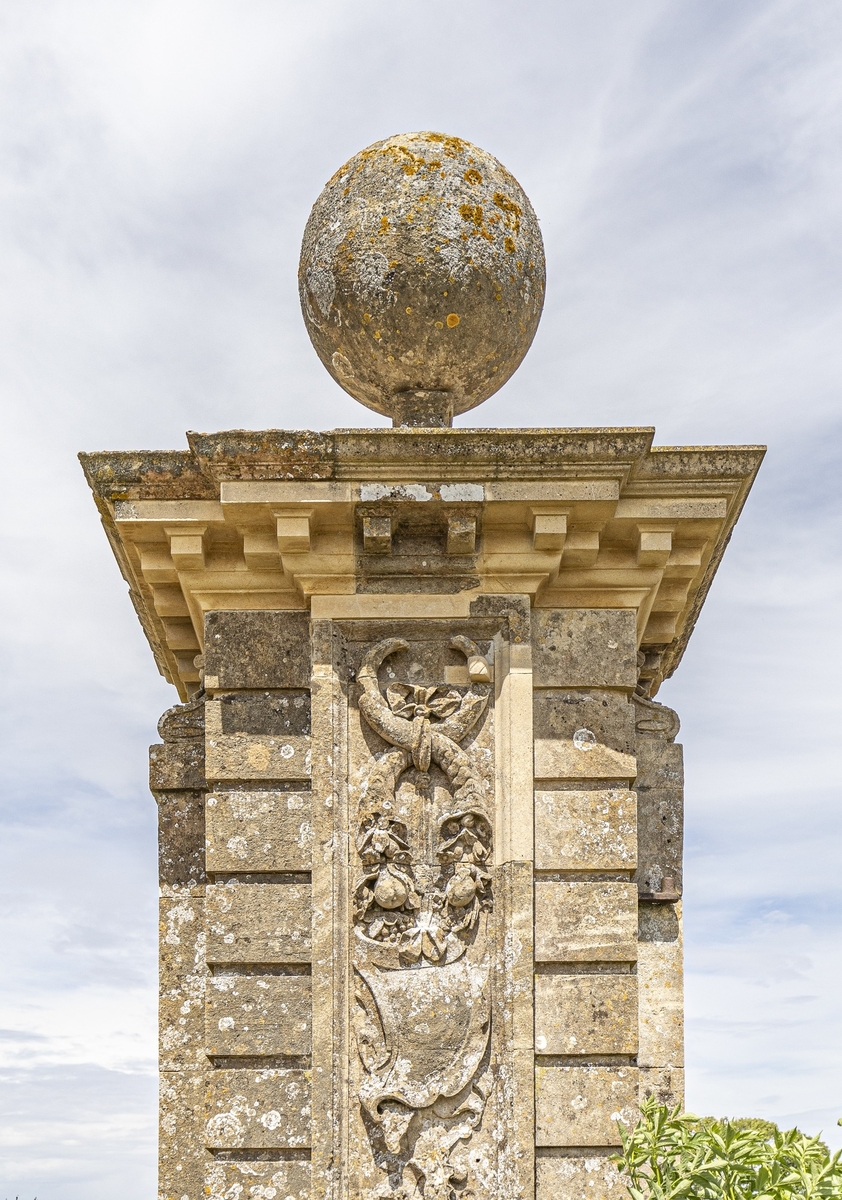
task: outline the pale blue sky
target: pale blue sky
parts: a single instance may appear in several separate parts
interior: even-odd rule
[[[0,379],[6,448],[2,473],[4,737],[0,856],[0,1200],[145,1200],[155,1193],[155,809],[146,789],[146,748],[175,693],[158,677],[74,456],[78,449],[183,447],[185,429],[348,426],[376,420],[335,386],[314,356],[298,312],[295,273],[303,223],[326,178],[356,150],[393,132],[432,127],[468,138],[500,157],[527,190],[541,219],[548,257],[548,303],[530,357],[505,389],[468,418],[473,424],[656,425],[658,444],[767,442],[771,448],[678,675],[660,693],[681,714],[687,763],[688,1106],[706,1113],[767,1116],[838,1136],[842,1103],[842,825],[839,790],[840,548],[842,229],[842,10],[836,0],[553,0],[546,2],[355,0],[6,0],[0,12]]]

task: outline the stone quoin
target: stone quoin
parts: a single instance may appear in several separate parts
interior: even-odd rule
[[[365,405],[393,418],[394,428],[189,434],[186,451],[81,454],[83,467],[158,667],[180,700],[162,716],[149,767],[160,827],[160,1200],[600,1200],[625,1194],[610,1160],[643,1095],[680,1103],[683,1093],[681,893],[683,776],[678,717],[654,697],[678,665],[763,455],[762,446],[654,448],[652,428],[453,429],[452,417],[483,401],[514,372],[533,339],[544,299],[544,255],[536,218],[523,190],[495,158],[457,137],[415,132],[387,139],[354,156],[328,183],[306,225],[300,271],[301,310],[317,353],[337,382]]]

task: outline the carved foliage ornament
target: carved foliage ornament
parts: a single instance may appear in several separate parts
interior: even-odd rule
[[[386,639],[369,650],[359,672],[361,715],[388,746],[367,771],[355,844],[362,870],[354,894],[356,1039],[363,1070],[359,1096],[378,1164],[390,1174],[370,1195],[449,1200],[466,1177],[464,1165],[451,1160],[451,1150],[470,1137],[482,1118],[491,1083],[485,1064],[490,1033],[490,947],[487,925],[492,906],[492,833],[482,780],[470,753],[460,745],[482,718],[491,692],[487,682],[473,682],[467,692],[454,687],[391,684],[382,695],[376,672],[387,657],[409,645],[400,639]],[[431,814],[430,765],[438,766],[448,782],[449,804],[433,818],[433,864],[424,862],[422,822],[398,820],[397,788],[404,773],[414,767],[413,784],[424,815]],[[489,668],[472,641],[461,636],[450,643],[466,655],[473,679],[489,679]]]

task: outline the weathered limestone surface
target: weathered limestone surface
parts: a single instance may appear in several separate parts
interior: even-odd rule
[[[536,1200],[558,1200],[561,1196],[565,1200],[625,1200],[627,1194],[616,1168],[607,1154],[591,1155],[554,1154],[540,1156],[537,1160],[536,1185]]]
[[[535,776],[539,779],[634,779],[636,774],[634,708],[626,697],[607,690],[548,690],[536,691],[534,704]]]
[[[625,1194],[609,1158],[644,1094],[673,1103],[683,1095],[681,892],[683,778],[677,716],[652,698],[678,662],[761,457],[757,448],[652,449],[652,430],[394,430],[189,434],[189,452],[85,456],[85,469],[158,665],[185,701],[160,719],[161,743],[150,750],[150,783],[158,804],[161,900],[161,1200],[452,1200],[453,1195],[500,1200],[605,1200]]]
[[[217,1069],[210,1073],[205,1106],[206,1128],[206,1145],[211,1149],[231,1150],[236,1149],[261,1150],[309,1146],[310,1140],[310,1072],[296,1069],[244,1069]]]
[[[609,1067],[596,1065],[580,1066],[538,1066],[536,1073],[536,1145],[541,1146],[615,1146],[620,1144],[617,1121],[633,1125],[638,1097],[638,1069],[632,1066]]]
[[[311,1053],[311,981],[309,976],[262,973],[251,975],[231,972],[226,974],[217,973],[208,980],[205,1008],[205,1045],[208,1056],[285,1057],[305,1057]]]
[[[630,973],[604,974],[589,975],[539,974],[535,980],[535,1048],[541,1054],[579,1056],[617,1054],[633,1056],[638,1053],[638,1008],[637,999],[638,977]]]
[[[588,610],[566,609],[535,609],[532,614],[532,630],[534,687],[539,688],[620,688],[633,690],[637,684],[636,641],[634,614],[627,610],[609,608]]]
[[[216,872],[238,872],[246,864],[249,872],[298,872],[310,870],[312,854],[312,812],[310,792],[279,790],[264,791],[237,788],[226,791],[217,790],[206,798],[206,851],[208,870]]]
[[[617,871],[634,869],[637,865],[637,840],[638,834],[636,793],[623,789],[592,789],[583,791],[560,788],[552,790],[535,790],[535,865],[538,870]]]
[[[678,730],[678,721],[673,712],[661,705],[651,704],[639,698],[635,702],[637,710],[637,744],[638,774],[636,785],[639,800],[638,817],[639,863],[637,878],[643,892],[659,893],[665,878],[671,878],[680,893],[683,879],[683,748],[672,741]]]
[[[272,689],[276,688],[309,689],[310,675],[309,618],[306,612],[279,611],[275,612],[209,611],[205,619],[204,655],[205,659],[205,683],[208,688],[233,689]]]
[[[632,883],[610,882],[555,881],[540,879],[535,884],[536,962],[634,962],[637,956],[637,889]]]
[[[283,882],[261,883],[230,881],[224,884],[208,885],[206,896],[207,958],[211,963],[302,963],[310,961],[311,931],[311,900],[309,884]]]
[[[207,1168],[205,1183],[205,1194],[208,1200],[228,1200],[235,1196],[240,1200],[273,1200],[277,1198],[297,1200],[310,1200],[310,1161],[267,1161],[254,1160],[239,1162],[216,1162]]]

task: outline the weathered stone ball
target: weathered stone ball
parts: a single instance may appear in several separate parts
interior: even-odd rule
[[[432,131],[392,136],[359,152],[334,174],[315,203],[304,232],[299,271],[300,298],[306,327],[319,357],[336,381],[362,404],[403,424],[450,424],[446,415],[466,412],[493,394],[516,370],[532,342],[541,315],[545,288],[545,258],[538,221],[524,190],[496,158],[467,141]]]

